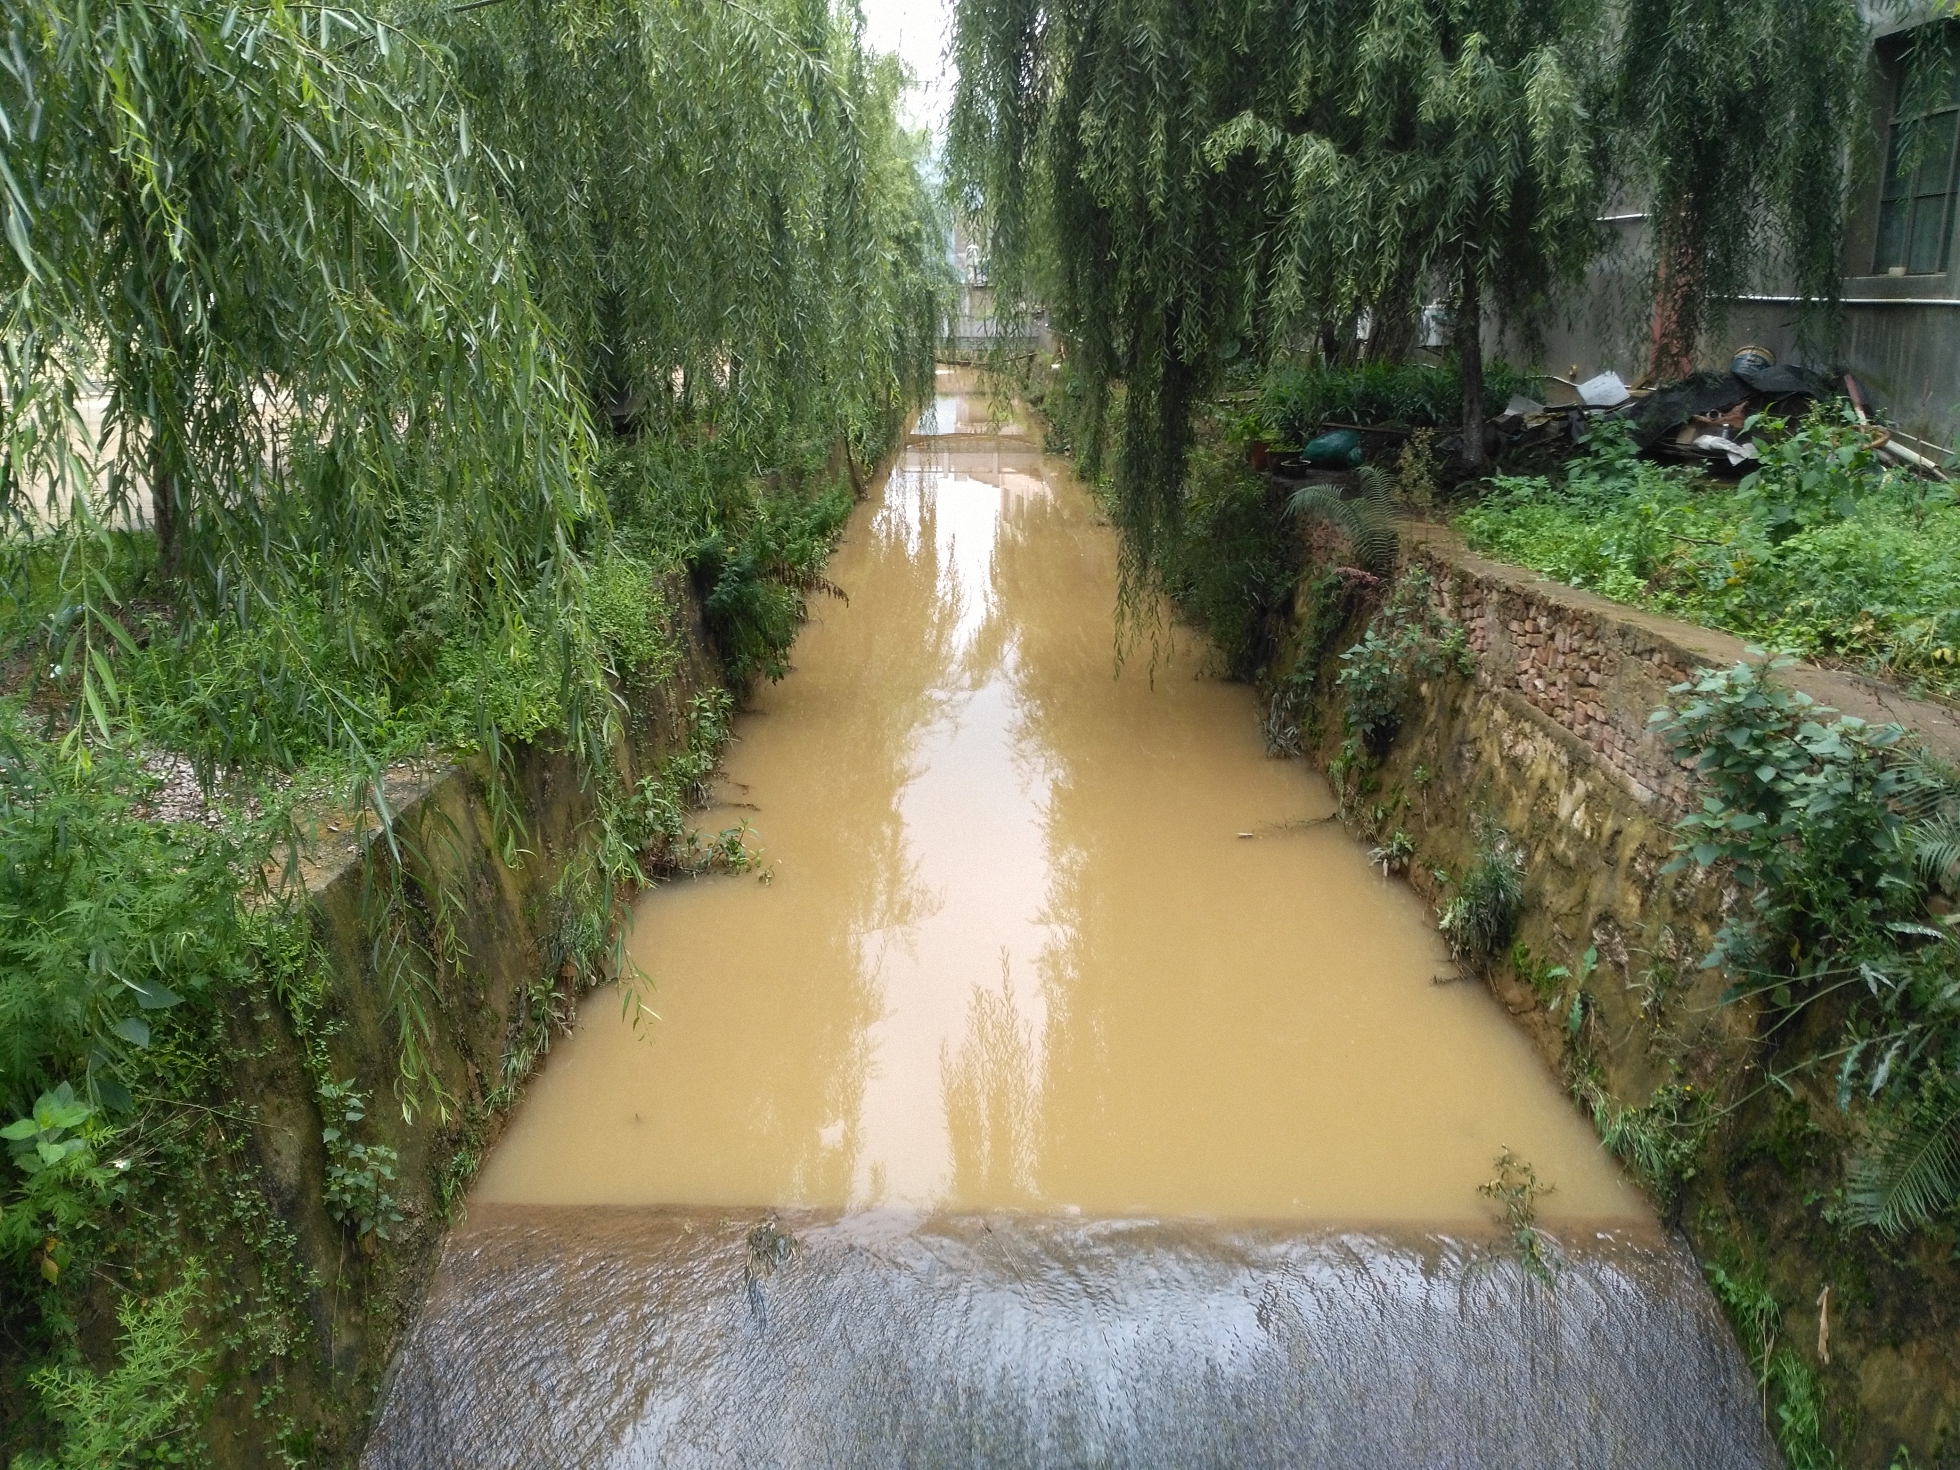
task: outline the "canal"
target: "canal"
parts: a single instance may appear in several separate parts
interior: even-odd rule
[[[895,467],[855,513],[787,676],[740,715],[707,826],[751,822],[757,869],[663,886],[642,899],[629,944],[643,981],[590,995],[489,1158],[395,1373],[368,1464],[1773,1465],[1749,1377],[1698,1275],[1490,993],[1458,976],[1422,902],[1367,862],[1311,769],[1264,754],[1251,690],[1218,678],[1199,642],[1168,623],[1116,660],[1116,538],[1064,461],[1042,453],[1039,425],[948,369]],[[1562,1265],[1550,1279],[1525,1271],[1485,1185],[1506,1150],[1551,1187],[1531,1207]]]

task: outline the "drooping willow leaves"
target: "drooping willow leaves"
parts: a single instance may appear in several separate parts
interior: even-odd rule
[[[1440,289],[1454,296],[1462,392],[1461,459],[1473,469],[1482,467],[1485,407],[1481,331],[1487,302],[1508,325],[1529,335],[1545,317],[1557,289],[1576,281],[1596,248],[1604,171],[1600,140],[1589,125],[1601,89],[1593,68],[1603,37],[1600,7],[1586,3],[1451,0],[1447,3],[1325,3],[1294,11],[1291,85],[1276,111],[1243,114],[1213,136],[1209,150],[1217,162],[1247,148],[1262,162],[1270,214],[1267,308],[1275,331],[1299,336],[1367,314],[1389,321],[1411,318],[1421,294]]]
[[[984,211],[992,235],[991,281],[1004,304],[1037,301],[1046,308],[1085,390],[1084,453],[1096,474],[1112,386],[1126,389],[1117,459],[1124,608],[1136,609],[1158,559],[1160,537],[1175,520],[1193,410],[1225,356],[1253,335],[1254,259],[1264,222],[1258,180],[1249,163],[1215,169],[1204,148],[1213,130],[1257,103],[1273,79],[1268,60],[1287,34],[1279,7],[1260,4],[1168,5],[1122,0],[961,0],[954,46],[959,78],[950,128],[950,157],[965,208]]]
[[[1850,0],[1626,0],[1618,50],[1617,151],[1626,168],[1627,196],[1645,203],[1653,220],[1656,366],[1666,371],[1689,363],[1703,334],[1718,328],[1736,294],[1751,290],[1792,291],[1808,304],[1801,315],[1814,337],[1839,296],[1847,178],[1867,93],[1868,25]]]
[[[1529,338],[1602,247],[1597,214],[1616,190],[1654,197],[1674,331],[1699,331],[1758,260],[1782,262],[1808,291],[1828,293],[1841,231],[1841,190],[1865,28],[1851,0],[1709,8],[1702,0],[1632,0],[1623,8],[1513,0],[1234,0],[1206,6],[1126,0],[960,0],[951,158],[963,205],[989,222],[993,279],[1007,301],[1045,305],[1069,355],[1093,430],[1120,384],[1125,393],[1117,481],[1128,602],[1148,586],[1159,540],[1173,531],[1192,410],[1226,363],[1247,354],[1286,358],[1350,339],[1361,314],[1392,326],[1438,291],[1454,300],[1464,392],[1464,461],[1481,463],[1481,349],[1472,325],[1494,314]]]
[[[517,235],[504,218],[438,53],[356,12],[279,4],[243,11],[183,0],[3,0],[8,44],[0,58],[6,250],[0,257],[0,454],[17,580],[57,569],[56,652],[104,734],[118,691],[109,656],[125,635],[113,609],[132,589],[108,575],[115,529],[154,524],[157,566],[147,597],[167,601],[183,637],[217,624],[258,638],[258,656],[242,673],[276,713],[255,725],[250,753],[277,757],[358,740],[387,714],[383,691],[410,671],[394,666],[403,630],[431,613],[458,638],[493,644],[526,627],[552,652],[564,684],[566,733],[601,749],[603,713],[576,667],[577,538],[595,509],[587,469],[591,438],[546,321],[529,298]],[[241,701],[236,683],[214,695],[206,716],[218,726]],[[243,753],[227,730],[220,753]]]
[[[505,187],[531,242],[539,297],[563,329],[593,407],[622,431],[648,432],[696,422],[741,439],[763,464],[782,453],[784,438],[851,435],[865,452],[901,407],[928,392],[942,306],[943,232],[919,174],[924,143],[895,121],[902,78],[895,59],[868,57],[848,13],[784,0],[509,0],[486,11],[434,11],[411,23],[447,39],[490,146],[511,160]]]

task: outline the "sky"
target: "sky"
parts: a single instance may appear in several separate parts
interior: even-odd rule
[[[907,99],[907,121],[911,126],[929,125],[937,138],[944,138],[944,123],[951,99],[951,79],[944,56],[952,24],[953,0],[859,0],[866,24],[866,42],[876,50],[898,53],[917,80]]]

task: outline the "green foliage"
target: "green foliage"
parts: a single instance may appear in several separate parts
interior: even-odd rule
[[[1368,860],[1372,863],[1381,866],[1385,877],[1406,872],[1416,852],[1415,842],[1406,831],[1398,827],[1394,831],[1387,842],[1371,849]]]
[[[874,460],[910,404],[929,394],[948,281],[944,224],[922,174],[928,141],[897,122],[902,73],[896,59],[867,53],[849,12],[783,0],[701,4],[686,0],[513,0],[492,9],[410,4],[415,28],[448,44],[483,147],[514,162],[498,180],[530,240],[538,298],[562,332],[585,392],[602,420],[627,433],[709,423],[763,462],[776,462],[796,439],[847,437],[861,461]]]
[[[1125,606],[1141,606],[1175,530],[1193,412],[1229,365],[1286,351],[1295,341],[1344,328],[1371,305],[1384,322],[1410,320],[1431,272],[1470,268],[1521,319],[1544,305],[1549,286],[1581,266],[1595,233],[1597,131],[1588,126],[1581,80],[1602,13],[1587,4],[1386,7],[1346,0],[1305,5],[1153,6],[1130,0],[961,0],[954,46],[960,77],[950,127],[950,163],[963,205],[983,212],[991,233],[990,276],[1009,314],[1039,302],[1066,343],[1089,431],[1077,435],[1091,477],[1100,472],[1101,431],[1118,384],[1128,396],[1114,464]]]
[[[366,1116],[365,1099],[351,1078],[344,1082],[323,1081],[316,1094],[323,1117],[328,1120],[321,1137],[327,1153],[325,1197],[329,1212],[335,1220],[353,1230],[357,1238],[390,1239],[390,1227],[399,1224],[403,1218],[389,1189],[400,1157],[394,1148],[359,1141],[355,1132]]]
[[[153,1026],[184,1000],[238,977],[236,898],[242,879],[232,841],[202,828],[150,820],[142,809],[155,781],[117,750],[99,750],[86,767],[76,767],[26,729],[15,706],[0,704],[0,1109],[15,1117],[43,1090],[78,1082],[86,1099],[125,1112],[131,1104],[127,1076],[131,1055],[150,1045]]]
[[[1361,641],[1343,653],[1336,685],[1343,699],[1345,727],[1377,758],[1386,752],[1399,729],[1413,684],[1449,673],[1468,674],[1470,661],[1465,633],[1432,607],[1428,571],[1418,567],[1407,572],[1397,583],[1388,601],[1369,623]]]
[[[1040,304],[1065,344],[1087,430],[1074,433],[1091,478],[1101,474],[1102,430],[1119,390],[1128,394],[1113,465],[1126,608],[1145,607],[1163,551],[1174,543],[1193,414],[1223,374],[1242,362],[1283,360],[1313,342],[1324,361],[1347,356],[1362,312],[1374,319],[1369,351],[1394,357],[1410,341],[1417,307],[1438,281],[1453,293],[1459,323],[1481,323],[1486,300],[1529,335],[1606,244],[1597,217],[1607,197],[1657,198],[1657,278],[1667,286],[1669,340],[1688,343],[1743,286],[1744,268],[1779,242],[1806,295],[1835,299],[1845,166],[1861,101],[1864,22],[1852,0],[1807,0],[1795,15],[1771,0],[1752,0],[1734,19],[1713,0],[1641,0],[1626,15],[1582,1],[1377,4],[1364,0],[1165,6],[1134,0],[960,0],[953,51],[960,75],[950,125],[950,166],[959,199],[991,233],[990,276],[1007,316],[1024,317]],[[1479,333],[1459,326],[1459,425],[1478,426],[1485,402]],[[1469,433],[1462,453],[1481,463],[1481,433]]]
[[[1796,426],[1759,425],[1759,442],[1767,444],[1762,467],[1731,490],[1689,471],[1638,460],[1624,434],[1609,421],[1560,482],[1538,477],[1497,479],[1496,490],[1457,519],[1476,549],[1609,597],[1733,632],[1807,656],[1840,659],[1904,680],[1960,691],[1960,514],[1948,489],[1880,466],[1871,455],[1872,430],[1822,411]]]
[[[594,633],[606,651],[608,661],[619,674],[638,685],[651,686],[667,682],[678,668],[681,653],[671,626],[675,611],[662,587],[655,567],[616,543],[594,562],[588,586],[588,600]]]
[[[1554,1284],[1561,1264],[1552,1246],[1536,1225],[1536,1201],[1554,1189],[1540,1182],[1532,1165],[1506,1148],[1496,1158],[1497,1176],[1477,1188],[1479,1193],[1497,1202],[1502,1208],[1507,1229],[1527,1273],[1549,1285]]]
[[[1457,426],[1461,410],[1461,372],[1456,367],[1378,360],[1354,366],[1279,366],[1262,381],[1257,409],[1261,433],[1275,444],[1303,446],[1329,421],[1369,426],[1388,425],[1440,428]],[[1490,401],[1502,405],[1515,394],[1536,392],[1537,381],[1499,362],[1486,365],[1485,384]]]
[[[1534,957],[1528,946],[1520,941],[1513,944],[1509,958],[1514,973],[1527,984],[1539,1001],[1549,1008],[1554,1007],[1564,992],[1565,982],[1570,979],[1570,970],[1564,966],[1551,966]]]
[[[65,1081],[52,1091],[43,1093],[36,1101],[32,1113],[0,1130],[0,1137],[8,1141],[10,1154],[17,1166],[32,1176],[88,1151],[89,1143],[80,1130],[99,1110],[93,1105],[76,1097],[70,1084]]]
[[[1851,1223],[1875,1227],[1892,1236],[1931,1221],[1952,1208],[1960,1196],[1960,1102],[1951,1081],[1928,1089],[1931,1094],[1877,1118],[1863,1149],[1855,1156],[1848,1172],[1845,1213]]]
[[[1895,804],[1902,788],[1902,768],[1887,758],[1904,736],[1897,725],[1873,729],[1851,716],[1823,725],[1815,702],[1750,663],[1711,671],[1673,690],[1681,702],[1655,714],[1653,724],[1678,759],[1689,760],[1711,792],[1681,821],[1682,846],[1672,866],[1731,864],[1736,880],[1752,894],[1749,912],[1726,923],[1710,961],[1740,965],[1786,962],[1797,976],[1814,977],[1836,966],[1889,920],[1911,917],[1911,866]],[[1787,987],[1777,986],[1779,1003],[1789,1004]],[[1773,660],[1768,671],[1787,666],[1787,660]]]
[[[1358,474],[1360,494],[1348,498],[1333,484],[1311,483],[1295,491],[1286,504],[1288,517],[1318,519],[1335,527],[1348,543],[1357,568],[1375,577],[1385,578],[1392,575],[1401,544],[1392,519],[1391,480],[1375,466],[1362,466]]]
[[[1439,915],[1439,930],[1447,937],[1453,956],[1481,966],[1506,951],[1523,909],[1524,854],[1501,829],[1485,820],[1478,821],[1476,858]]]
[[[1952,1080],[1960,1063],[1960,944],[1940,890],[1948,876],[1945,819],[1960,799],[1955,773],[1904,748],[1898,726],[1874,730],[1850,717],[1822,724],[1826,711],[1747,664],[1676,687],[1679,704],[1656,714],[1656,725],[1679,753],[1692,757],[1712,791],[1684,821],[1677,863],[1729,864],[1751,896],[1750,906],[1726,924],[1707,963],[1726,965],[1736,980],[1730,995],[1756,994],[1785,1015],[1836,995],[1841,1018],[1804,1061],[1837,1063],[1839,1106],[1867,1106],[1863,1142],[1853,1155],[1843,1216],[1847,1223],[1903,1232],[1953,1208],[1960,1186],[1954,1138],[1960,1115]]]
[[[1273,616],[1290,594],[1300,565],[1264,477],[1251,472],[1237,446],[1230,439],[1202,446],[1191,457],[1177,533],[1163,548],[1163,587],[1185,618],[1209,635],[1223,655],[1229,678],[1252,678],[1271,657],[1274,644]]]
[[[1728,1269],[1714,1261],[1703,1266],[1717,1297],[1726,1308],[1743,1347],[1756,1372],[1766,1401],[1774,1400],[1777,1415],[1776,1437],[1790,1470],[1834,1470],[1838,1459],[1823,1439],[1821,1390],[1814,1370],[1793,1348],[1777,1343],[1782,1324],[1782,1308],[1758,1274],[1740,1269]]]
[[[814,495],[786,491],[759,498],[747,525],[738,533],[715,528],[693,549],[693,567],[706,623],[736,687],[742,688],[759,676],[777,680],[788,670],[787,653],[806,611],[806,599],[812,592],[843,595],[822,576],[822,569],[853,504],[848,490],[840,486]]]
[[[13,45],[0,69],[0,113],[12,119],[3,197],[10,250],[0,256],[0,286],[9,325],[0,365],[4,507],[18,534],[5,547],[17,585],[31,576],[21,561],[53,554],[42,640],[81,710],[104,735],[124,693],[109,660],[134,650],[119,618],[140,584],[166,603],[168,636],[195,642],[212,623],[246,634],[262,649],[237,695],[280,709],[291,755],[307,747],[362,748],[372,715],[341,693],[344,659],[367,687],[400,678],[390,636],[414,607],[438,602],[451,636],[465,639],[524,615],[565,660],[564,622],[579,600],[574,544],[597,508],[586,471],[590,436],[525,282],[519,238],[498,208],[438,51],[358,12],[121,3],[9,9]],[[116,526],[155,525],[155,570],[136,584],[114,582]],[[596,683],[571,672],[565,717],[576,744],[605,713]],[[283,615],[293,601],[317,607],[330,636],[313,643],[319,628]]]
[[[202,1276],[194,1265],[176,1285],[146,1301],[125,1295],[119,1313],[122,1330],[116,1366],[101,1374],[79,1366],[47,1366],[32,1373],[31,1382],[46,1416],[61,1428],[60,1450],[53,1459],[31,1454],[13,1461],[18,1470],[106,1470],[138,1464],[166,1462],[159,1453],[169,1439],[187,1430],[195,1401],[194,1376],[204,1371],[210,1359],[186,1319],[197,1299]]]
[[[649,871],[670,875],[696,875],[711,871],[746,871],[754,862],[744,843],[745,829],[733,828],[707,838],[687,825],[687,813],[712,800],[711,780],[728,736],[732,702],[723,691],[712,691],[690,700],[687,747],[663,760],[655,775],[641,779],[625,806],[622,825],[625,838]]]
[[[1690,1084],[1671,1081],[1658,1088],[1645,1106],[1629,1107],[1617,1104],[1603,1088],[1588,1080],[1575,1089],[1580,1101],[1589,1109],[1601,1141],[1609,1151],[1630,1165],[1647,1188],[1664,1205],[1670,1206],[1678,1199],[1682,1186],[1697,1175],[1701,1153],[1716,1119],[1705,1095]]]

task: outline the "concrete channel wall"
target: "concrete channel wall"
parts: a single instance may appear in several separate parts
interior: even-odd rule
[[[1702,1258],[1759,1272],[1784,1308],[1783,1336],[1818,1372],[1853,1464],[1887,1464],[1900,1443],[1912,1445],[1918,1464],[1951,1464],[1960,1452],[1960,1336],[1935,1303],[1960,1301],[1960,1271],[1924,1251],[1861,1233],[1855,1254],[1822,1214],[1841,1173],[1851,1123],[1835,1103],[1835,1076],[1790,1069],[1794,1053],[1815,1044],[1835,1019],[1821,1014],[1776,1034],[1752,1003],[1724,1000],[1728,976],[1701,966],[1719,926],[1742,895],[1720,875],[1692,867],[1669,873],[1678,818],[1697,795],[1693,774],[1677,765],[1649,729],[1649,716],[1692,672],[1756,658],[1734,637],[1640,612],[1472,554],[1452,531],[1413,523],[1403,527],[1404,563],[1428,569],[1433,607],[1464,627],[1476,660],[1472,677],[1447,676],[1424,686],[1387,755],[1374,768],[1342,769],[1342,705],[1330,671],[1359,627],[1314,650],[1325,661],[1306,728],[1311,755],[1335,777],[1349,824],[1367,841],[1385,843],[1400,829],[1416,844],[1407,879],[1440,909],[1477,856],[1479,827],[1499,826],[1524,859],[1525,912],[1516,936],[1528,953],[1523,967],[1500,959],[1484,978],[1588,1112],[1665,1108],[1712,1120],[1704,1166],[1661,1208]],[[1798,665],[1783,677],[1824,705],[1873,722],[1900,721],[1937,753],[1960,760],[1960,722],[1952,711],[1844,673]],[[1819,1295],[1832,1285],[1828,1364],[1819,1353]],[[1281,663],[1317,637],[1305,611]]]
[[[369,852],[379,826],[370,814],[323,809],[310,814],[313,842],[300,857],[314,939],[326,952],[324,987],[307,1009],[273,994],[247,993],[230,1016],[226,1113],[250,1120],[242,1152],[259,1187],[239,1208],[274,1221],[271,1237],[285,1240],[284,1259],[260,1259],[258,1269],[283,1283],[290,1348],[277,1364],[242,1374],[223,1366],[208,1433],[218,1465],[270,1464],[278,1442],[303,1454],[308,1464],[352,1465],[384,1390],[396,1345],[416,1311],[476,1159],[495,1140],[513,1081],[521,1082],[540,1036],[534,1014],[542,1005],[569,1016],[581,979],[559,956],[570,914],[558,885],[569,864],[597,837],[591,789],[565,752],[541,745],[515,751],[512,805],[523,827],[514,865],[493,816],[486,764],[405,764],[388,772],[386,792],[397,817],[403,881],[392,937],[408,941],[409,969],[391,980],[390,930],[377,922],[377,889],[396,880],[394,858]],[[389,1186],[402,1216],[387,1241],[362,1243],[330,1215],[326,1197],[327,1157],[311,1047],[323,1046],[335,1082],[351,1081],[368,1100],[360,1141],[393,1148],[400,1158]],[[688,699],[719,682],[691,593],[678,578],[663,599],[683,658],[672,677],[644,689],[628,689],[616,774],[629,787],[686,743]],[[447,1103],[437,1107],[425,1086],[413,1117],[404,1117],[397,1084],[402,1060],[390,986],[412,986],[428,1019],[424,1049]],[[520,1075],[506,1076],[514,1048]]]

